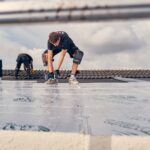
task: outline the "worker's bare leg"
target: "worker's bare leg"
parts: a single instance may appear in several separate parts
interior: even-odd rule
[[[72,68],[71,74],[75,75],[78,68],[78,64],[73,63]]]
[[[78,84],[79,83],[76,78],[75,75],[78,68],[78,64],[73,63],[72,68],[71,75],[69,79],[69,83],[72,84]]]

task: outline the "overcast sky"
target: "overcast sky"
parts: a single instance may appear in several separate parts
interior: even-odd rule
[[[77,23],[57,24],[55,23],[31,25],[22,25],[4,26],[0,26],[0,57],[3,61],[5,69],[11,69],[15,68],[16,60],[17,55],[22,52],[26,52],[32,56],[34,60],[34,65],[36,69],[43,69],[41,58],[41,52],[47,48],[47,44],[48,34],[53,31],[66,31],[74,41],[77,46],[82,50],[83,50],[85,54],[83,62],[80,67],[80,69],[150,69],[150,58],[149,60],[150,52],[150,41],[149,43],[150,35],[150,19],[148,20],[138,20],[106,22],[84,23]],[[72,61],[67,54],[62,69],[70,69]],[[56,57],[55,66],[57,62],[58,57]]]

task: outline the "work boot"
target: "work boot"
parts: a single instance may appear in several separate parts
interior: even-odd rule
[[[77,77],[72,77],[72,75],[69,79],[69,84],[75,85],[79,84],[79,81],[75,78]]]

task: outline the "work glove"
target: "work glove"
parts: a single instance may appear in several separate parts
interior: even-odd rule
[[[57,84],[58,82],[54,75],[53,71],[52,73],[48,73],[47,75],[47,79],[46,83],[49,84]]]
[[[58,79],[60,78],[60,74],[59,70],[55,70],[55,78]]]
[[[55,78],[54,77],[54,73],[52,72],[47,73],[49,74],[45,74],[45,79],[46,81],[50,79],[54,80]]]
[[[75,74],[75,76],[81,73],[80,72],[78,69]]]

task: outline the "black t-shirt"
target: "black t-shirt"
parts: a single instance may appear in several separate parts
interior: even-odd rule
[[[48,49],[53,51],[55,54],[55,51],[59,52],[63,49],[66,49],[67,51],[70,55],[72,58],[72,56],[77,49],[78,51],[78,48],[74,43],[70,37],[69,37],[67,33],[62,31],[58,31],[57,33],[59,33],[60,38],[60,42],[58,46],[55,46],[48,41]]]
[[[23,53],[21,54],[19,54],[16,61],[19,62],[23,62],[21,63],[27,62],[31,63],[29,62],[33,61],[32,57],[30,55]]]

